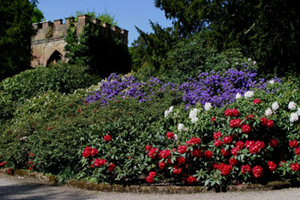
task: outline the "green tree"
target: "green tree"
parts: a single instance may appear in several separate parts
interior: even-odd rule
[[[106,34],[104,29],[99,29],[91,24],[87,24],[83,29],[82,33],[79,36],[76,32],[76,27],[71,23],[67,31],[67,35],[65,39],[67,43],[65,47],[66,52],[66,56],[69,60],[69,63],[84,67],[92,74],[97,75],[103,78],[114,72],[117,73],[125,73],[130,71],[131,65],[131,59],[129,54],[127,45],[122,44],[117,38],[115,38],[110,34]]]
[[[182,37],[189,37],[198,31],[202,33],[208,45],[213,47],[220,51],[232,48],[240,48],[245,55],[255,58],[261,66],[259,70],[265,74],[273,73],[280,74],[295,73],[300,73],[300,69],[297,67],[300,63],[299,53],[300,35],[300,6],[296,1],[290,0],[234,0],[230,1],[218,0],[211,1],[203,0],[179,0],[175,1],[171,0],[155,0],[155,6],[165,11],[166,18],[173,20],[175,32]]]
[[[80,10],[76,11],[76,19],[78,19],[78,16],[83,15],[87,15],[91,16],[92,19],[97,19],[101,20],[102,23],[107,23],[112,25],[113,26],[117,26],[117,21],[114,15],[113,15],[106,10],[105,10],[101,13],[96,13],[93,8],[93,10],[92,11],[86,10],[88,11],[84,11]]]
[[[30,68],[31,52],[31,38],[35,33],[32,27],[32,19],[35,14],[34,10],[36,6],[37,1],[19,0],[14,0],[10,1],[0,0],[0,15],[1,17],[0,24],[0,80],[1,80],[7,77],[10,77],[26,69]]]

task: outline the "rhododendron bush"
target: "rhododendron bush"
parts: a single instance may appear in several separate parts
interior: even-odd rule
[[[131,77],[112,75],[91,93],[80,90],[73,94],[65,95],[49,91],[45,94],[27,100],[16,111],[9,127],[0,136],[0,150],[2,167],[23,168],[47,173],[62,174],[69,169],[75,178],[93,180],[115,184],[180,184],[213,186],[218,185],[262,182],[297,178],[300,172],[299,161],[300,154],[299,117],[300,111],[299,107],[300,97],[297,85],[292,81],[281,81],[277,79],[265,80],[255,78],[256,72],[244,70],[245,71],[227,70],[224,75],[216,72],[204,74],[181,85],[165,83],[153,78],[146,82],[140,82]],[[31,152],[35,156],[28,156]]]

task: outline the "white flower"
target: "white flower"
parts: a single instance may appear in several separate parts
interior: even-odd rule
[[[297,108],[297,112],[296,112],[299,116],[300,114],[300,108]]]
[[[178,138],[177,134],[174,134],[174,140],[178,140]]]
[[[205,103],[205,106],[204,107],[206,111],[210,110],[212,107],[211,103],[207,103],[209,102]]]
[[[299,117],[297,113],[291,113],[290,118],[290,122],[293,122],[298,121]]]
[[[188,128],[186,127],[183,129],[186,133],[188,130]]]
[[[166,110],[164,114],[165,118],[168,118],[169,114],[173,112],[173,108],[175,107],[171,106],[168,110]]]
[[[279,107],[279,105],[276,100],[272,105],[272,108],[274,111],[278,109]]]
[[[248,61],[251,61],[253,59],[249,58],[248,57]]]
[[[170,113],[169,110],[166,110],[164,114],[165,118],[169,118],[168,117]]]
[[[295,102],[291,101],[290,103],[289,101],[288,108],[291,110],[295,110],[297,106],[297,104]]]
[[[275,82],[274,80],[270,80],[269,83],[273,85]]]
[[[258,63],[255,61],[252,63],[255,65]]]
[[[238,99],[242,97],[240,93],[237,93],[235,98]]]
[[[180,123],[178,125],[178,130],[181,131],[184,129],[184,124]]]
[[[265,111],[265,115],[268,117],[272,115],[272,111],[271,108],[269,108]]]
[[[194,123],[198,122],[198,118],[196,117],[192,118],[191,119],[192,123]]]
[[[246,99],[250,98],[254,96],[254,92],[252,91],[247,91],[244,95],[244,96]]]
[[[197,113],[200,111],[196,108],[195,108],[191,110],[189,114],[189,118],[193,119],[191,118],[197,118]]]

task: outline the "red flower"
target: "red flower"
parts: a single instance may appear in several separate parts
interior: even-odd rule
[[[219,132],[215,132],[213,135],[213,137],[215,140],[219,138],[219,137],[223,137],[222,136],[221,132],[217,131]]]
[[[171,154],[170,150],[162,150],[161,152],[160,150],[159,157],[160,159],[164,159],[169,157]]]
[[[149,152],[151,150],[152,146],[148,145],[147,144],[145,148],[146,150],[147,151]]]
[[[90,152],[92,156],[94,156],[98,154],[98,150],[96,149],[91,149],[91,151]]]
[[[235,147],[231,149],[231,154],[233,155],[237,155],[240,150],[240,148],[239,147]]]
[[[174,133],[170,132],[167,133],[167,138],[169,139],[173,139],[174,137]]]
[[[178,146],[177,151],[181,154],[183,154],[187,152],[187,147],[184,145],[180,146]]]
[[[230,124],[229,124],[231,128],[240,127],[242,122],[242,120],[240,119],[232,119],[231,121],[230,119]]]
[[[260,121],[261,125],[266,126],[267,126],[268,119],[266,118],[260,118]]]
[[[221,175],[225,175],[223,176],[229,175],[232,169],[232,166],[230,165],[224,164],[222,162],[219,168],[221,172]]]
[[[274,124],[273,120],[267,120],[266,126],[269,128],[272,128]]]
[[[226,111],[225,109],[224,115],[228,117],[234,116],[238,116],[239,115],[239,111],[236,109],[227,109]]]
[[[217,118],[211,117],[211,122],[214,122],[216,119]]]
[[[186,163],[186,159],[184,157],[180,157],[176,159],[178,163],[178,165],[180,165]]]
[[[278,144],[278,141],[276,139],[272,138],[269,143],[269,144],[272,148],[276,148]]]
[[[260,166],[255,166],[254,168],[253,166],[252,172],[254,177],[256,178],[260,178],[263,174],[263,168]]]
[[[182,170],[182,168],[180,168],[174,167],[173,169],[173,173],[177,175],[181,174]]]
[[[225,157],[227,157],[229,154],[230,153],[229,150],[225,150],[224,147],[221,151],[221,154]]]
[[[244,142],[243,141],[239,141],[237,142],[236,142],[235,146],[241,149],[244,148]]]
[[[150,171],[148,175],[150,176],[148,177],[154,177],[158,174],[156,172],[152,171]]]
[[[223,144],[221,140],[215,140],[214,142],[214,146],[217,147],[221,146]]]
[[[193,145],[200,144],[201,143],[201,139],[197,137],[193,137],[188,141],[187,140],[186,145],[190,144],[192,145],[195,144]]]
[[[299,164],[298,163],[294,163],[290,165],[290,168],[294,171],[299,171]]]
[[[270,170],[271,172],[272,170],[272,172],[276,170],[277,166],[273,161],[268,161],[267,163]]]
[[[110,135],[105,135],[104,138],[105,141],[108,142],[112,140],[110,139],[112,139]]]
[[[192,184],[196,182],[196,181],[197,180],[195,176],[194,178],[191,174],[187,179],[188,184]]]
[[[232,141],[233,140],[231,136],[227,136],[223,138],[223,142],[226,144],[230,144]]]
[[[151,184],[154,183],[154,177],[150,176],[149,175],[146,179],[147,182]]]
[[[241,173],[243,174],[250,173],[251,169],[251,168],[249,164],[245,165],[242,165],[241,168]]]
[[[255,105],[258,104],[262,103],[261,102],[261,100],[257,98],[255,99],[253,100],[255,101],[253,101]]]
[[[152,149],[148,152],[148,156],[153,159],[157,156],[158,148],[150,148]]]
[[[104,159],[99,158],[98,160],[97,157],[94,161],[94,166],[99,167],[105,164],[106,164],[107,161]]]
[[[299,148],[295,148],[295,149],[294,152],[295,150],[295,155],[299,155],[300,153],[300,146]]]
[[[82,154],[83,157],[87,158],[91,155],[91,151],[86,149],[85,149]]]
[[[81,112],[81,109],[76,110],[79,112]]]
[[[242,132],[244,133],[248,133],[252,130],[251,129],[250,125],[246,124],[245,124],[241,126]]]
[[[191,155],[197,157],[201,157],[202,155],[202,151],[199,149],[194,149],[191,153]]]
[[[211,151],[208,150],[204,152],[204,157],[207,158],[212,158],[213,154],[212,151]]]
[[[159,169],[164,169],[166,165],[167,164],[163,161],[162,161],[160,162],[159,163]]]
[[[254,119],[254,115],[253,114],[249,114],[246,116],[246,120],[253,120]]]
[[[4,166],[6,163],[6,161],[4,161],[0,163],[0,166]]]
[[[234,158],[236,157],[231,157],[229,160],[229,164],[233,166],[234,165],[238,163],[238,161]]]
[[[115,164],[111,163],[110,162],[108,169],[109,172],[113,171],[116,166]]]
[[[246,164],[248,165],[242,165],[241,170],[242,175],[243,174],[250,173],[251,169],[250,165]]]
[[[289,144],[290,148],[296,148],[298,146],[298,142],[295,140],[291,140],[293,141],[289,141]]]
[[[50,127],[45,128],[49,131],[53,130],[50,128],[52,127]]]

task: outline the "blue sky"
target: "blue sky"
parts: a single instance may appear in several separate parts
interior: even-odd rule
[[[102,13],[106,11],[115,17],[118,22],[118,26],[129,31],[129,41],[128,45],[130,46],[133,41],[138,38],[139,35],[135,28],[135,26],[139,27],[142,30],[149,33],[152,32],[149,21],[157,22],[163,27],[167,27],[172,25],[171,20],[167,20],[164,15],[164,12],[154,6],[154,0],[39,0],[38,8],[43,12],[44,16],[47,21],[52,21],[58,19],[64,19],[70,15],[74,15],[77,10],[88,11],[86,10],[93,11],[97,13]]]

